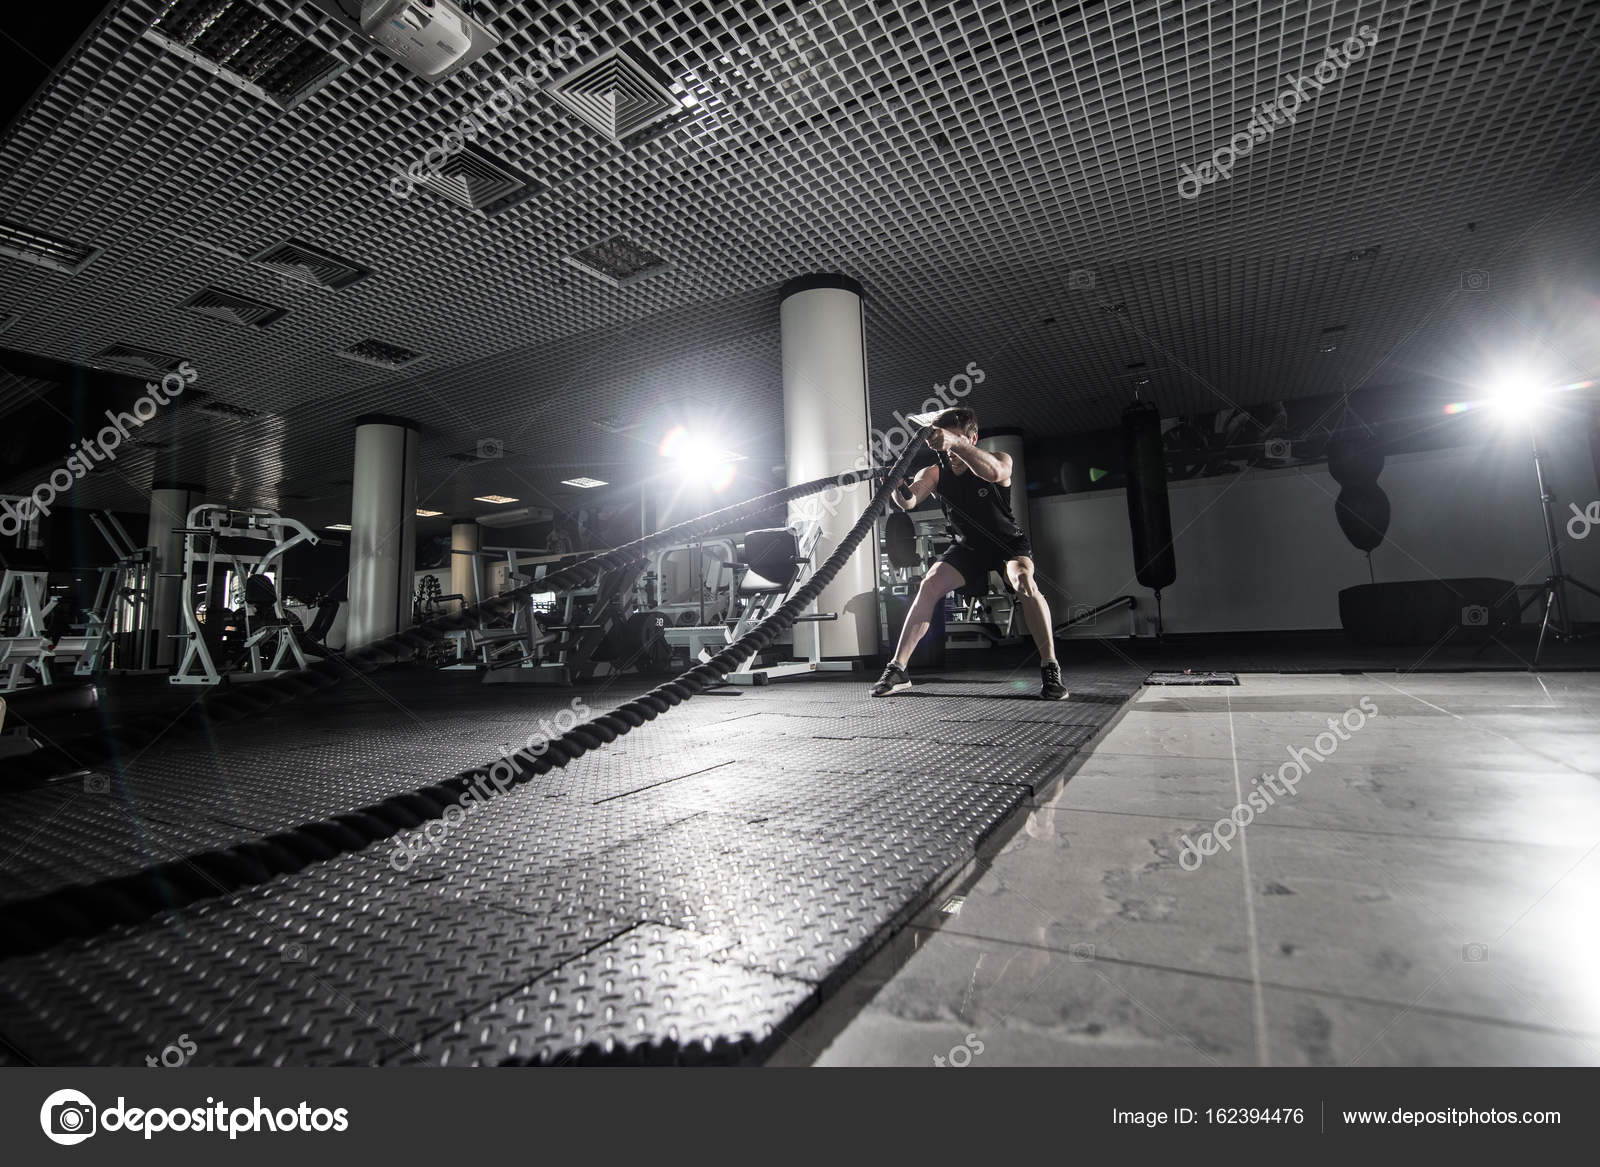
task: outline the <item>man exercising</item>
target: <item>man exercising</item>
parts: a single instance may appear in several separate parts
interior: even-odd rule
[[[962,406],[939,413],[924,435],[938,461],[920,470],[908,487],[902,479],[892,497],[901,510],[911,511],[930,494],[937,493],[956,540],[925,575],[905,621],[895,654],[872,690],[872,697],[885,697],[912,687],[906,666],[918,642],[928,630],[934,609],[951,591],[986,579],[990,570],[1002,571],[1017,595],[1042,661],[1041,699],[1056,701],[1068,697],[1056,657],[1049,608],[1036,583],[1030,542],[1016,523],[1010,504],[1012,461],[1008,454],[985,451],[977,446],[978,425],[975,411]]]

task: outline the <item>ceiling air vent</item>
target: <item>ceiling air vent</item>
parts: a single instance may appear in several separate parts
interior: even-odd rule
[[[235,324],[264,328],[272,324],[287,314],[287,309],[262,301],[213,287],[207,287],[184,302],[184,306],[201,315]]]
[[[448,453],[444,456],[449,460],[463,464],[480,464],[499,460],[505,457],[505,451],[503,446],[496,443],[492,445],[487,442],[482,442],[477,450],[470,450]]]
[[[536,180],[476,146],[466,145],[462,150],[450,156],[438,170],[427,174],[420,183],[458,205],[492,215],[512,207],[543,188]]]
[[[620,236],[616,236],[593,245],[565,258],[566,262],[601,278],[614,287],[620,288],[668,269],[668,262],[645,248]]]
[[[266,415],[258,411],[213,397],[209,397],[194,406],[197,410],[216,416],[240,420],[256,420]]]
[[[12,258],[69,274],[77,274],[99,253],[96,249],[88,248],[63,238],[42,233],[8,220],[0,220],[0,254]]]
[[[614,141],[620,142],[668,118],[681,114],[684,108],[669,86],[669,78],[641,52],[629,45],[611,52],[565,76],[550,87],[549,93],[579,118]]]
[[[96,366],[113,366],[137,370],[143,375],[171,373],[177,370],[183,358],[138,346],[123,344],[114,344],[98,352],[89,361]]]
[[[422,354],[411,350],[374,339],[367,339],[356,343],[335,354],[339,357],[389,370],[397,370],[405,367],[420,359]]]
[[[344,63],[265,14],[247,0],[178,0],[143,35],[149,40],[256,97],[269,101],[288,111],[347,68]]]
[[[250,261],[309,284],[332,289],[343,289],[371,275],[371,269],[299,240],[291,239],[270,247],[250,257]]]

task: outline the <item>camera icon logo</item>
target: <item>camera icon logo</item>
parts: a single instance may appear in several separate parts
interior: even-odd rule
[[[109,792],[109,777],[103,774],[92,773],[84,777],[84,792],[90,794],[104,794]]]
[[[941,1068],[965,1068],[971,1064],[975,1055],[981,1055],[985,1049],[985,1043],[979,1039],[975,1033],[968,1033],[963,1043],[953,1046],[945,1056],[935,1055],[932,1060],[935,1066]]]
[[[94,1103],[83,1093],[70,1089],[63,1089],[50,1094],[41,1107],[40,1120],[43,1131],[50,1140],[61,1145],[75,1145],[95,1135],[97,1127],[97,1110]]]
[[[1487,962],[1489,955],[1489,949],[1487,944],[1481,943],[1469,943],[1464,945],[1462,958],[1465,963],[1478,963]]]
[[[497,438],[484,438],[477,441],[477,459],[482,460],[494,460],[503,457],[503,442]]]
[[[1473,269],[1462,273],[1461,280],[1461,289],[1469,291],[1482,291],[1487,290],[1489,283],[1489,274],[1485,271]]]
[[[1096,285],[1096,272],[1092,269],[1072,269],[1068,274],[1067,286],[1071,290],[1092,290]]]
[[[1268,461],[1283,462],[1291,461],[1292,456],[1292,445],[1290,441],[1279,438],[1267,439],[1264,445],[1264,456]]]
[[[1469,627],[1486,627],[1489,623],[1489,609],[1483,605],[1467,605],[1461,609],[1461,625]]]

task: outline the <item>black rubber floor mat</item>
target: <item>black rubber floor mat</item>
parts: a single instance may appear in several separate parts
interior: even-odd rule
[[[327,856],[234,891],[219,882],[210,898],[0,962],[0,1047],[12,1063],[139,1065],[185,1033],[197,1045],[194,1064],[259,1065],[735,1062],[759,1060],[779,1030],[811,1009],[906,921],[1038,787],[1055,775],[1138,687],[1138,674],[1084,666],[1066,671],[1073,701],[1039,703],[1006,671],[961,671],[902,700],[872,702],[861,680],[784,683],[679,708],[622,740],[449,819],[432,820],[363,846],[327,833]],[[105,790],[59,787],[0,802],[0,824],[15,850],[0,869],[0,906],[26,907],[43,889],[77,888],[66,906],[85,912],[126,873],[225,846],[243,847],[309,818],[330,824],[378,798],[405,797],[440,776],[493,758],[573,695],[406,692],[397,706],[356,687],[337,692],[298,725],[280,711],[212,748],[154,746]],[[595,710],[613,700],[590,689],[579,694]]]

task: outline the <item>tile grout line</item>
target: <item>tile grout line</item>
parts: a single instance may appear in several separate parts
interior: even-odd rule
[[[1596,776],[1591,772],[1558,758],[1554,758],[1527,744],[1483,726],[1477,725],[1461,714],[1454,713],[1374,675],[1375,680],[1396,692],[1454,719],[1462,725],[1500,740],[1520,750],[1558,766],[1589,777]]]
[[[1239,832],[1250,962],[1257,1058],[1257,1065],[1267,1066],[1269,1061],[1266,1039],[1265,1009],[1259,957],[1259,943],[1254,908],[1247,834],[1248,828],[1241,825]],[[1237,750],[1230,697],[1225,694],[1228,704],[1227,711],[1236,798],[1236,806],[1245,804],[1238,767]]]

